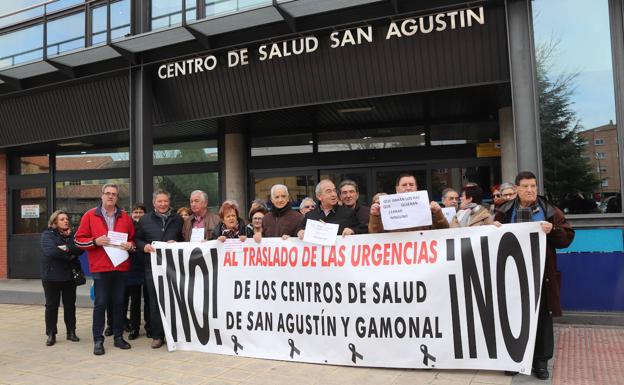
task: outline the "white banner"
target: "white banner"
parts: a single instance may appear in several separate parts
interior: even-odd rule
[[[260,245],[247,239],[242,252],[225,252],[223,243],[216,241],[200,243],[154,243],[158,251],[151,256],[152,270],[169,350],[181,349],[251,357],[357,366],[409,368],[452,368],[510,370],[530,375],[545,254],[545,236],[538,223],[413,232],[358,235],[338,239],[334,246],[313,245],[296,239],[265,238]]]

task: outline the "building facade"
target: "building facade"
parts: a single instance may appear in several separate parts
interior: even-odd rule
[[[568,6],[565,1],[493,0],[474,1],[334,0],[53,0],[46,2],[22,0],[0,9],[0,228],[0,277],[38,278],[38,237],[53,209],[67,209],[76,225],[82,213],[99,201],[99,188],[110,181],[121,185],[121,205],[127,209],[134,202],[150,202],[154,187],[171,190],[174,207],[186,205],[191,190],[204,189],[213,208],[225,199],[235,199],[244,206],[255,198],[267,199],[270,186],[279,182],[288,185],[296,207],[305,196],[313,196],[314,185],[322,178],[352,179],[359,182],[362,202],[367,204],[376,192],[393,190],[394,179],[401,171],[415,172],[419,186],[439,201],[442,189],[475,182],[486,188],[512,179],[518,170],[532,170],[538,175],[544,191],[570,214],[578,227],[622,227],[622,213],[599,209],[606,198],[621,201],[622,130],[624,75],[623,0],[598,0],[595,5]],[[592,129],[611,120],[612,136],[605,138],[616,162],[598,167],[586,154],[594,147],[578,144]],[[594,60],[566,70],[560,63],[570,63],[568,41],[587,45]],[[607,26],[588,42],[579,42],[577,31],[564,29],[573,24],[580,30],[596,23]],[[595,206],[578,211],[568,199],[577,190]],[[569,184],[570,175],[582,175],[577,186]],[[602,84],[608,91],[591,89],[591,84]],[[547,41],[553,32],[561,41]]]

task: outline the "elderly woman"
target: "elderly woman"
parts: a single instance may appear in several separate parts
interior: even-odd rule
[[[75,333],[76,325],[75,305],[76,297],[76,285],[73,278],[72,269],[80,269],[79,257],[83,251],[75,246],[72,231],[68,214],[61,210],[57,210],[50,216],[47,229],[42,233],[41,240],[42,253],[41,266],[41,276],[45,299],[45,319],[47,340],[45,345],[52,346],[56,342],[58,310],[61,298],[63,302],[64,318],[68,340],[76,342],[80,340]]]
[[[505,202],[515,199],[517,194],[516,193],[516,187],[513,183],[505,182],[500,185],[500,191],[501,197],[504,201]]]
[[[314,200],[309,197],[305,197],[302,201],[299,207],[299,212],[303,215],[304,215],[308,212],[315,209],[316,208],[316,204]]]
[[[223,202],[219,211],[219,216],[221,221],[213,230],[211,239],[217,239],[223,242],[227,239],[239,238],[243,242],[247,239],[244,221],[240,217],[238,204],[233,201],[227,200]]]
[[[263,220],[268,211],[265,206],[257,206],[250,209],[249,219],[250,223],[245,227],[246,231],[246,237],[254,237],[255,234],[262,234],[263,228]]]
[[[483,189],[476,185],[470,185],[468,186],[464,186],[461,192],[460,203],[459,210],[453,218],[450,225],[451,228],[476,226],[485,225],[491,225],[495,223],[488,209],[482,205]]]

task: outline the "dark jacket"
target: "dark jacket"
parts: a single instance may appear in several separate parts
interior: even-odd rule
[[[57,229],[47,229],[42,233],[41,240],[42,253],[41,264],[41,279],[44,281],[71,281],[73,277],[71,272],[73,268],[80,268],[80,263],[78,258],[84,251],[75,245],[73,235],[66,237],[62,236]],[[67,246],[67,251],[60,250],[57,246]]]
[[[127,275],[127,279],[126,282],[128,286],[138,285],[142,285],[144,283],[145,271],[145,259],[143,253],[139,252],[138,250],[129,252],[130,256],[131,266],[130,270]],[[138,230],[139,224],[133,220],[133,223],[135,227],[135,235]]]
[[[321,220],[326,223],[338,224],[339,226],[338,235],[341,235],[345,228],[350,228],[357,234],[363,234],[367,233],[367,228],[359,222],[354,210],[336,204],[327,216],[326,216],[319,203],[314,210],[309,211],[301,221],[297,229],[297,232],[305,228],[307,219],[317,220]]]
[[[247,230],[244,221],[240,218],[238,218],[239,234],[233,234],[229,232],[223,222],[220,222],[213,230],[211,238],[213,240],[217,239],[220,236],[224,236],[231,239],[240,237],[241,236],[247,236]]]
[[[262,235],[265,237],[280,237],[284,235],[295,236],[297,235],[298,227],[300,225],[303,215],[297,211],[292,210],[291,204],[287,203],[281,210],[274,207],[272,211],[266,214],[263,219],[262,228]]]
[[[140,220],[137,229],[135,240],[137,247],[137,256],[144,259],[144,265],[149,265],[150,258],[150,254],[144,252],[145,245],[155,241],[183,241],[182,233],[183,219],[174,212],[164,221],[152,210],[144,215]]]
[[[572,242],[574,238],[575,232],[567,222],[562,211],[542,197],[538,195],[537,202],[544,212],[546,220],[554,225],[552,230],[546,237],[546,256],[544,276],[544,289],[546,293],[548,309],[553,316],[561,316],[562,310],[560,300],[560,274],[557,270],[556,249],[568,247]],[[511,223],[512,216],[515,209],[518,204],[518,197],[514,200],[507,202],[498,208],[494,219],[502,223]]]
[[[355,212],[359,222],[364,226],[368,227],[369,220],[370,208],[369,206],[361,205],[357,202],[355,206],[353,209]]]

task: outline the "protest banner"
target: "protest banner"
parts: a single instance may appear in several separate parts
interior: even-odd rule
[[[264,238],[260,244],[247,239],[241,252],[225,252],[223,243],[218,241],[199,243],[154,243],[157,251],[151,255],[152,272],[169,350],[181,349],[251,357],[318,363],[376,367],[417,368],[449,368],[511,370],[530,375],[545,256],[545,236],[537,222],[510,225],[350,236],[338,239],[334,246],[312,245],[296,239]]]

